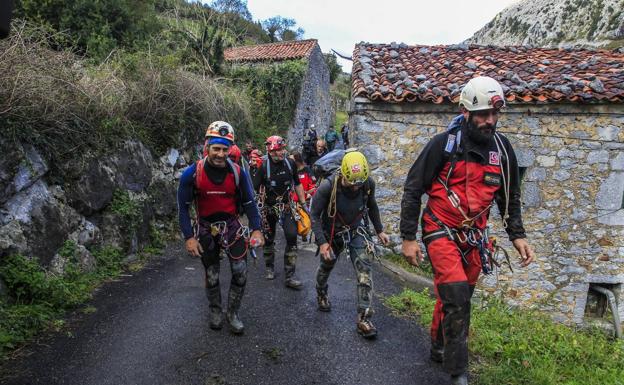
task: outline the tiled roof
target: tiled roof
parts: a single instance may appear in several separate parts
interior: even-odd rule
[[[317,45],[317,39],[307,39],[309,40],[289,41],[249,46],[243,46],[226,49],[224,54],[226,61],[235,62],[279,61],[284,60],[305,58],[309,56],[312,51]]]
[[[405,102],[457,103],[464,84],[473,77],[481,75],[493,77],[501,83],[508,102],[521,103],[542,103],[569,102],[592,103],[624,103],[624,52],[602,50],[573,50],[518,47],[503,47],[468,45],[434,46],[408,46],[404,44],[377,44],[361,43],[355,46],[353,57],[352,84],[354,96],[362,96],[369,99],[396,103]]]

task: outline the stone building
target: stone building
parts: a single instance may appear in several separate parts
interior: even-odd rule
[[[583,324],[595,298],[589,285],[598,284],[613,290],[618,298],[620,319],[624,319],[624,209],[624,54],[613,51],[565,50],[530,48],[456,45],[448,46],[408,46],[404,44],[376,44],[360,43],[354,49],[350,122],[352,142],[363,150],[371,162],[386,225],[397,241],[401,197],[405,176],[425,143],[434,135],[444,130],[459,110],[457,104],[462,86],[474,76],[483,75],[498,79],[505,91],[507,107],[499,120],[499,130],[510,139],[517,153],[522,180],[523,217],[528,237],[538,256],[537,262],[523,270],[514,259],[514,274],[505,268],[490,276],[483,278],[479,286],[483,292],[501,294],[510,304],[538,307],[552,314],[557,321]],[[494,233],[515,258],[517,254],[503,232],[499,213],[493,212],[491,217]]]
[[[299,59],[304,59],[309,64],[301,88],[299,98],[292,122],[288,130],[288,145],[295,148],[301,145],[304,129],[313,124],[317,127],[319,135],[324,133],[332,122],[331,105],[329,90],[329,70],[316,39],[280,42],[259,45],[230,48],[225,51],[225,60],[230,63],[247,63],[256,64]]]

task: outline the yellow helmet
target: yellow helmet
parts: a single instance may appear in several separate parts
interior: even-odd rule
[[[350,184],[362,184],[369,178],[369,168],[368,163],[364,155],[358,151],[350,151],[352,152],[347,152],[343,158],[341,166],[341,174]]]

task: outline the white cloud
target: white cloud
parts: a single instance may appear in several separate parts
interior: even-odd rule
[[[394,1],[356,0],[292,0],[286,1],[264,0],[248,0],[248,8],[255,20],[262,20],[277,15],[292,18],[305,30],[305,38],[317,38],[323,52],[329,52],[332,48],[349,56],[352,52],[355,44],[361,41],[388,43],[393,41],[411,44],[449,44],[458,43],[470,37],[494,17],[497,13],[519,0],[457,0],[435,1],[400,0]],[[351,63],[345,60],[340,60],[345,71],[350,71]]]

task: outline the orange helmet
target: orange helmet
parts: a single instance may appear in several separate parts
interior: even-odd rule
[[[280,136],[275,135],[268,138],[267,139],[265,143],[267,151],[271,151],[278,150],[285,148],[286,144],[284,139]]]
[[[235,144],[229,148],[229,152],[228,155],[229,157],[233,162],[238,164],[240,162],[242,154],[240,148]]]
[[[228,140],[233,143],[235,139],[234,130],[230,124],[226,122],[222,121],[215,121],[208,126],[205,136],[206,139],[213,138],[220,138]]]

